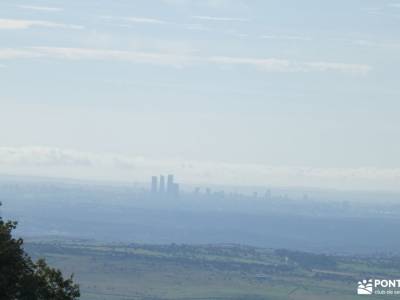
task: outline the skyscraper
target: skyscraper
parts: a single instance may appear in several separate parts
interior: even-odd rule
[[[170,174],[169,174],[167,178],[167,193],[172,195],[173,193],[174,195],[174,175]]]
[[[164,193],[165,191],[165,176],[161,175],[160,174],[159,190],[160,193]]]
[[[157,176],[152,176],[151,181],[151,192],[153,193],[157,193],[157,188],[158,190],[157,184],[158,186],[158,180]]]

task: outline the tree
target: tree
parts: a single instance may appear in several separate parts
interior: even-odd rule
[[[73,300],[78,299],[80,295],[79,288],[73,281],[73,276],[64,279],[61,271],[50,267],[46,263],[42,258],[35,262],[26,254],[22,247],[23,243],[23,239],[16,239],[12,237],[12,232],[16,227],[18,223],[11,221],[4,221],[0,216],[0,300]]]

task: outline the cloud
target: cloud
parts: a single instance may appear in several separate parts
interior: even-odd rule
[[[238,9],[246,9],[247,5],[246,1],[236,0],[204,0],[200,1],[196,0],[162,0],[162,2],[167,3],[165,4],[180,6],[184,5],[188,6],[188,5],[201,7],[205,7],[213,9],[222,8],[230,8],[234,7]]]
[[[22,147],[18,148],[8,147],[0,147],[0,165],[14,165],[37,166],[63,166],[67,165],[80,166],[88,166],[92,164],[92,157],[84,153],[71,150],[62,150],[57,148],[35,147]]]
[[[392,3],[388,5],[391,7],[396,8],[400,8],[400,3]]]
[[[303,36],[282,35],[281,35],[265,35],[261,36],[261,39],[281,40],[286,40],[303,41],[312,41],[312,38]]]
[[[170,5],[185,5],[189,3],[191,1],[187,0],[162,0],[162,2],[163,2]]]
[[[40,56],[58,59],[79,60],[100,60],[123,61],[134,63],[141,63],[161,65],[169,65],[171,66],[180,67],[190,63],[190,59],[184,56],[159,53],[155,53],[131,51],[109,50],[104,50],[85,48],[66,48],[44,47],[32,47],[30,50]]]
[[[361,10],[365,12],[365,13],[369,15],[374,16],[384,15],[383,8],[381,7],[364,7],[366,8],[361,8]]]
[[[263,185],[287,185],[331,187],[341,187],[346,186],[353,188],[360,186],[377,188],[385,186],[397,187],[400,179],[400,168],[376,168],[370,167],[348,168],[326,168],[282,166],[272,166],[260,164],[232,163],[175,159],[150,159],[139,156],[132,156],[113,154],[103,154],[48,147],[0,147],[0,167],[4,170],[18,170],[23,172],[27,170],[33,174],[39,175],[48,174],[64,177],[64,171],[69,170],[68,176],[72,174],[82,178],[83,173],[87,179],[96,179],[100,175],[104,175],[103,179],[110,179],[146,181],[152,175],[167,172],[176,173],[185,183],[210,184]],[[71,173],[71,169],[77,171]],[[47,171],[52,169],[53,173]]]
[[[272,58],[267,59],[245,58],[232,57],[219,56],[215,57],[208,58],[210,62],[218,64],[237,65],[247,65],[256,67],[262,70],[268,71],[272,71],[285,72],[290,71],[291,66],[291,62],[289,60]]]
[[[350,73],[364,75],[368,73],[372,70],[372,67],[368,65],[358,64],[339,63],[325,62],[309,62],[302,65],[306,67],[306,69],[312,70],[323,71],[334,71],[346,73]]]
[[[180,67],[189,63],[189,59],[184,56],[156,53],[152,53],[128,51],[108,50],[103,50],[88,48],[71,48],[49,47],[29,47],[31,48],[16,49],[10,48],[0,49],[0,60],[19,59],[42,58],[74,60],[79,60],[122,61],[133,63],[140,63],[160,65],[168,65],[178,67]]]
[[[140,17],[124,17],[106,16],[101,17],[104,19],[113,20],[120,20],[133,23],[151,24],[158,25],[169,24],[169,22],[159,19],[154,18]]]
[[[135,51],[105,50],[89,48],[36,47],[35,47],[19,49],[0,49],[0,59],[37,58],[65,59],[70,60],[93,60],[124,61],[132,63],[138,63],[170,66],[177,67],[184,67],[201,64],[225,65],[229,65],[233,66],[238,65],[254,67],[261,71],[272,72],[326,72],[330,71],[360,75],[365,75],[373,69],[370,65],[320,61],[312,62],[297,62],[286,59],[272,58],[249,58],[243,57],[213,56],[209,57],[203,56],[188,55],[177,53],[175,54],[168,52],[159,53],[155,52],[141,52]]]
[[[249,20],[250,19],[240,18],[225,17],[207,16],[192,16],[193,19],[204,20],[209,21],[213,21],[230,22],[236,22],[234,21],[241,22],[248,22]]]
[[[0,60],[20,59],[25,59],[41,57],[42,56],[40,53],[36,53],[28,49],[20,49],[6,48],[2,48],[4,49],[0,49]]]
[[[11,19],[0,19],[0,29],[6,30],[15,29],[28,29],[34,27],[58,28],[67,29],[82,29],[85,27],[78,25],[74,25],[58,23],[46,21],[38,20],[31,20]]]
[[[120,18],[122,19],[131,22],[136,23],[153,24],[167,24],[168,22],[158,19],[151,18],[135,17],[127,17],[125,18]]]
[[[54,7],[39,6],[25,5],[19,5],[16,7],[23,9],[39,11],[48,12],[58,12],[63,10],[62,8]]]
[[[227,0],[205,0],[201,1],[193,0],[160,0],[163,2],[169,5],[181,6],[184,5],[195,5],[199,4],[209,6],[215,6],[213,5],[218,3],[216,2],[222,2]]]
[[[253,66],[261,70],[276,72],[306,72],[317,71],[322,72],[331,71],[364,75],[368,73],[372,70],[372,66],[361,64],[354,64],[331,62],[294,62],[286,59],[268,58],[270,59],[249,58],[227,57],[211,57],[210,61],[218,64],[241,65],[246,65]]]

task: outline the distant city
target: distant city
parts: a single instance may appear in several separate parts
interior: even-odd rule
[[[158,176],[160,177],[154,176],[152,176],[151,181],[151,191],[153,194],[168,195],[174,197],[178,197],[179,195],[179,184],[174,182],[174,175],[170,174],[167,177],[167,182],[165,182],[165,176],[163,175]]]
[[[180,185],[174,181],[174,174],[170,174],[166,176],[164,175],[155,176],[157,175],[151,177],[150,188],[150,193],[155,196],[159,195],[164,197],[168,196],[172,198],[177,198],[180,194]],[[225,191],[221,190],[216,191],[212,191],[211,188],[207,187],[204,188],[202,193],[202,189],[199,187],[195,187],[192,194],[195,196],[198,195],[203,194],[205,196],[215,196],[221,198],[225,198],[225,196],[234,197],[244,197],[244,195],[239,193],[230,193],[226,195]],[[253,192],[250,196],[250,198],[262,198],[267,200],[271,199],[271,190],[267,189],[261,196],[258,192]],[[284,195],[283,198],[288,199],[287,195]],[[309,197],[304,194],[303,199]]]

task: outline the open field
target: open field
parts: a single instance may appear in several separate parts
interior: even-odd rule
[[[46,257],[50,264],[58,267],[67,273],[74,273],[81,286],[83,300],[172,299],[308,299],[359,299],[356,295],[356,285],[358,280],[377,276],[395,278],[400,278],[399,257],[362,258],[352,257],[339,257],[282,250],[274,250],[233,245],[141,245],[137,244],[125,245],[110,245],[78,241],[66,242],[45,242],[29,242],[25,248],[35,257]],[[367,299],[381,299],[386,297],[371,296]]]

